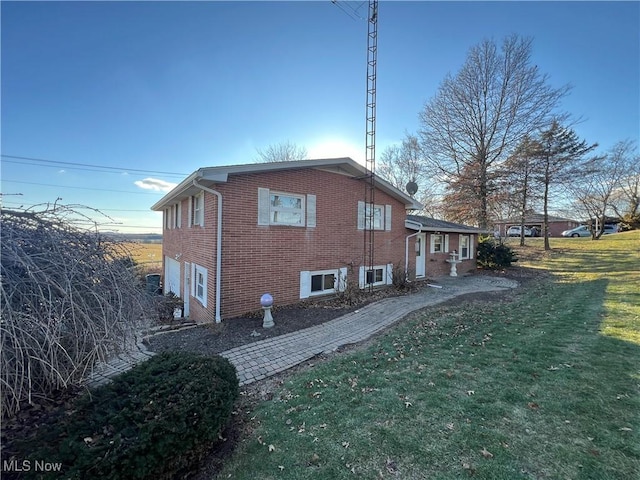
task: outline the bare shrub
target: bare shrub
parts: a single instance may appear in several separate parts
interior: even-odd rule
[[[135,269],[123,243],[108,240],[97,232],[78,228],[68,219],[72,209],[56,206],[39,212],[2,210],[1,255],[2,295],[0,329],[1,342],[0,363],[0,413],[2,417],[14,414],[25,400],[32,404],[39,398],[45,398],[57,389],[79,384],[95,364],[132,347],[136,340],[136,330],[151,302],[136,280]]]

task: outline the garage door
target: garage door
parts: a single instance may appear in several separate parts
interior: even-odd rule
[[[176,295],[180,297],[180,277],[181,279],[180,270],[180,263],[172,258],[165,256],[165,263],[164,288],[163,290],[165,294],[172,292]]]

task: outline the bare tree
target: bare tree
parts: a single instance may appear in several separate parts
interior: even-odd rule
[[[609,155],[612,160],[621,162],[624,166],[624,174],[621,176],[618,187],[612,194],[611,201],[611,206],[617,216],[621,218],[628,228],[640,228],[640,156],[638,153],[637,144],[629,140],[625,140],[617,143],[610,151]]]
[[[136,331],[152,313],[153,304],[142,290],[126,245],[103,237],[99,232],[76,228],[73,223],[78,214],[68,207],[56,206],[43,211],[2,211],[0,307],[0,413],[2,417],[14,414],[25,400],[31,403],[47,397],[57,389],[81,384],[95,365],[111,356],[131,349],[137,340]]]
[[[493,177],[496,167],[510,154],[526,135],[531,134],[549,124],[551,114],[558,106],[560,101],[570,90],[569,86],[554,88],[548,84],[548,76],[541,73],[536,65],[531,62],[532,39],[513,35],[504,39],[500,49],[492,40],[486,40],[471,48],[464,65],[455,76],[448,75],[441,84],[434,98],[427,103],[420,115],[421,125],[420,135],[423,148],[430,163],[443,174],[446,181],[463,189],[468,186],[474,193],[473,198],[478,217],[476,222],[480,227],[487,228],[489,221],[488,215]]]
[[[402,191],[406,191],[409,182],[414,182],[419,190],[414,194],[408,192],[411,196],[415,196],[418,201],[424,205],[422,212],[426,215],[433,216],[439,211],[438,195],[430,176],[427,167],[417,136],[406,133],[401,144],[388,147],[382,152],[377,170],[377,174]]]
[[[587,175],[591,172],[585,169],[583,162],[584,156],[596,148],[597,144],[588,145],[585,141],[580,139],[572,129],[564,127],[557,121],[553,121],[550,127],[542,131],[536,146],[532,146],[534,153],[538,158],[539,163],[534,176],[542,187],[543,201],[543,222],[544,250],[550,250],[548,220],[549,204],[551,195],[554,188],[559,186],[564,187],[568,185],[580,175]]]
[[[608,212],[613,209],[615,192],[620,191],[624,180],[628,179],[628,168],[631,167],[629,152],[632,145],[628,142],[619,142],[610,149],[606,155],[592,158],[585,162],[582,171],[590,174],[577,176],[573,181],[568,184],[568,188],[576,202],[588,215],[590,219],[595,219],[598,228],[592,230],[592,239],[598,239],[603,234]]]
[[[264,149],[257,149],[258,156],[255,161],[259,163],[270,162],[292,161],[306,159],[308,154],[307,149],[290,141],[286,141],[276,144],[270,145]]]

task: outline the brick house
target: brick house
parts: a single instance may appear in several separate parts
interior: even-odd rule
[[[415,256],[407,254],[407,270],[418,279],[428,277],[432,278],[450,274],[452,253],[456,254],[456,259],[461,262],[456,266],[459,276],[477,269],[476,255],[479,234],[486,233],[477,228],[417,215],[408,215],[405,224],[408,232],[406,249],[411,252],[415,252]]]
[[[274,297],[275,305],[287,305],[310,297],[343,291],[348,282],[357,282],[360,287],[390,284],[394,268],[402,268],[410,260],[415,263],[415,254],[407,259],[408,236],[414,233],[405,227],[406,211],[421,208],[412,198],[380,178],[376,178],[376,188],[372,216],[364,201],[366,182],[364,167],[348,158],[238,165],[202,168],[194,172],[153,206],[152,210],[163,212],[164,293],[171,291],[185,300],[185,314],[199,322],[219,321],[260,309],[259,299],[266,291]],[[365,224],[371,221],[374,229],[374,265],[365,268],[363,260]]]

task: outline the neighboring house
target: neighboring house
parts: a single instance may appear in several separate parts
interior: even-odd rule
[[[560,237],[563,231],[572,229],[580,225],[580,222],[565,218],[548,215],[549,236],[556,237]],[[494,231],[502,237],[507,237],[506,231],[512,226],[521,226],[521,218],[512,218],[508,219],[499,220],[494,223]],[[544,215],[536,213],[525,214],[524,227],[535,228],[541,236],[543,229]]]
[[[415,253],[414,257],[409,256],[408,270],[414,274],[416,279],[428,277],[432,278],[449,274],[451,270],[451,253],[457,254],[455,258],[461,261],[457,266],[457,274],[463,274],[475,270],[477,266],[476,257],[479,234],[484,232],[477,228],[417,215],[408,215],[405,224],[408,230],[413,232],[408,238],[406,249]]]
[[[405,229],[406,211],[421,208],[413,199],[384,180],[377,177],[373,209],[374,247],[374,265],[364,268],[364,226],[369,220],[369,208],[364,201],[368,179],[364,167],[349,158],[308,160],[201,168],[190,175],[151,208],[163,212],[164,293],[171,291],[185,300],[185,314],[199,322],[218,321],[260,309],[260,296],[267,292],[274,296],[274,305],[287,305],[310,297],[342,291],[350,281],[362,287],[391,284],[394,267],[404,267],[406,238],[413,233]]]

